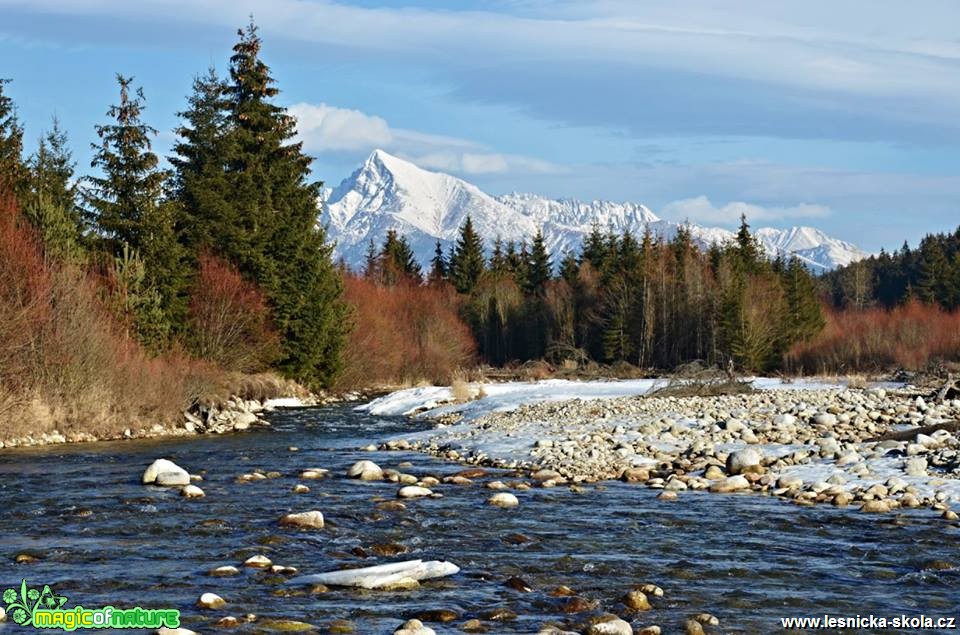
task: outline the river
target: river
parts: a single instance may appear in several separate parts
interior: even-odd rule
[[[690,616],[705,610],[719,618],[721,624],[710,633],[782,633],[779,618],[794,616],[917,615],[960,616],[960,530],[924,510],[876,516],[826,507],[802,507],[769,497],[682,492],[677,502],[657,501],[655,490],[621,483],[588,484],[581,493],[562,487],[516,491],[521,503],[515,510],[487,506],[486,480],[514,478],[496,471],[469,486],[443,485],[434,488],[444,497],[408,501],[406,511],[380,511],[375,502],[396,497],[396,483],[348,481],[344,472],[356,460],[369,458],[385,468],[409,461],[404,473],[443,476],[463,467],[420,454],[360,451],[361,446],[425,424],[355,413],[349,405],[275,412],[271,429],[231,435],[0,450],[0,587],[50,584],[74,606],[106,605],[179,608],[184,626],[205,634],[222,615],[257,614],[259,620],[230,630],[239,633],[263,632],[267,617],[306,621],[324,633],[337,618],[351,621],[357,633],[390,634],[402,621],[426,610],[449,609],[458,615],[453,622],[429,624],[439,633],[455,633],[466,619],[480,618],[492,633],[534,633],[548,621],[574,629],[599,611],[614,611],[638,627],[655,623],[671,634]],[[263,570],[244,569],[235,577],[210,577],[207,571],[259,554],[307,574],[413,558],[448,560],[463,568],[459,575],[425,583],[419,590],[398,592],[335,589],[312,595]],[[140,474],[157,457],[167,457],[203,478],[204,499],[186,500],[171,490],[140,485]],[[651,600],[654,610],[630,614],[618,602],[626,591],[641,583],[657,583],[666,593]],[[307,531],[278,527],[277,519],[287,512],[322,510],[328,525],[322,530]],[[561,584],[600,604],[596,610],[573,614],[563,611],[567,598],[549,594]],[[202,592],[221,594],[229,604],[213,612],[193,607]],[[281,477],[240,484],[235,477],[257,469],[281,472]],[[311,466],[330,469],[328,479],[299,481],[298,472]],[[374,545],[400,545],[408,551],[396,557],[376,556]],[[514,575],[534,589],[523,593],[503,584]],[[13,559],[24,552],[38,558],[32,564],[16,564]],[[502,608],[517,615],[515,619],[489,621]],[[312,488],[306,495],[290,491],[300,481]],[[9,621],[0,631],[20,630]]]

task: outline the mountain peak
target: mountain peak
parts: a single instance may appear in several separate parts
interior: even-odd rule
[[[425,169],[381,149],[375,149],[355,172],[332,191],[324,206],[321,222],[329,227],[331,237],[336,241],[335,256],[352,266],[361,266],[369,243],[382,244],[388,231],[393,230],[406,237],[421,264],[426,265],[432,257],[437,240],[447,250],[454,243],[465,217],[472,216],[476,230],[490,246],[496,238],[517,243],[531,240],[538,229],[543,231],[547,247],[557,260],[564,251],[576,251],[595,225],[618,234],[629,232],[638,236],[648,229],[667,241],[675,235],[679,224],[659,219],[648,207],[636,202],[584,201],[573,199],[552,199],[532,194],[513,193],[493,198],[473,184],[451,175]],[[796,227],[788,229],[761,228],[754,233],[768,255],[795,255],[815,270],[826,270],[863,258],[866,254],[851,244],[832,238],[814,227]],[[733,234],[726,229],[702,227],[685,223],[696,241],[703,247],[732,240]]]

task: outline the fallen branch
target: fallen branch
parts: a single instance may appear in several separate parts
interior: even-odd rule
[[[950,421],[903,430],[895,431],[889,431],[878,437],[867,440],[867,442],[878,442],[890,440],[895,441],[908,441],[914,438],[919,434],[929,435],[939,430],[945,430],[949,432],[955,432],[960,431],[960,421]]]

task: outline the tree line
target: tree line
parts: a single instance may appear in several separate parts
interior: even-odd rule
[[[367,279],[383,285],[413,284],[450,285],[461,298],[461,316],[473,332],[480,357],[495,366],[525,360],[624,362],[647,368],[670,368],[692,360],[725,364],[731,360],[742,369],[766,372],[780,367],[790,346],[815,336],[824,325],[816,280],[797,258],[767,260],[743,217],[735,242],[700,249],[687,229],[681,226],[670,240],[653,236],[649,230],[640,237],[612,234],[595,225],[577,253],[565,253],[555,264],[539,231],[530,243],[494,241],[488,253],[468,216],[453,247],[446,253],[438,240],[429,270],[424,274],[405,238],[391,230],[380,248],[370,242],[363,274]]]
[[[881,250],[879,254],[837,269],[825,275],[822,282],[835,307],[860,309],[875,307],[889,309],[906,304],[913,300],[928,304],[936,304],[946,311],[952,311],[960,307],[960,227],[953,233],[928,234],[922,239],[917,248],[911,249],[905,242],[900,250],[891,253]]]
[[[117,74],[119,97],[95,132],[91,176],[77,178],[66,135],[55,120],[30,157],[23,157],[23,133],[12,99],[3,93],[7,79],[0,82],[0,178],[17,199],[22,214],[40,241],[46,258],[77,264],[103,279],[104,301],[144,348],[157,353],[184,346],[201,358],[222,349],[222,333],[209,333],[211,323],[227,330],[222,308],[207,296],[229,293],[232,306],[262,311],[257,317],[234,315],[234,322],[262,332],[243,333],[245,342],[260,349],[253,366],[270,365],[311,386],[329,385],[340,370],[342,346],[349,327],[349,311],[342,299],[342,279],[332,262],[324,229],[318,225],[320,183],[310,177],[311,160],[293,139],[296,120],[273,100],[279,92],[261,55],[261,40],[252,21],[239,35],[229,61],[229,75],[221,78],[213,68],[196,79],[176,131],[177,139],[166,170],[151,145],[157,131],[147,123],[145,94],[132,78]],[[274,338],[278,346],[262,347],[254,340]]]

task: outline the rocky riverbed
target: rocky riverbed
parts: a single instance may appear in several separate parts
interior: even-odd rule
[[[911,389],[808,389],[800,388],[715,397],[622,397],[585,400],[573,399],[520,405],[506,411],[493,411],[459,421],[460,415],[442,407],[435,411],[438,426],[434,430],[387,440],[380,449],[411,449],[468,463],[520,470],[544,487],[619,479],[662,490],[662,500],[677,500],[688,490],[706,490],[719,493],[752,492],[783,497],[803,505],[827,503],[837,506],[855,505],[864,512],[887,512],[898,508],[929,507],[951,522],[959,520],[951,505],[960,503],[960,440],[953,422],[960,418],[960,399],[931,404]],[[922,428],[928,433],[907,434],[908,438],[880,440],[894,431]]]

